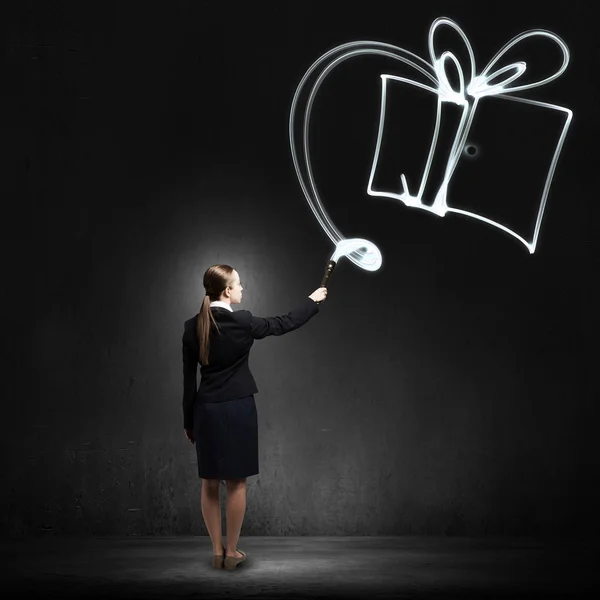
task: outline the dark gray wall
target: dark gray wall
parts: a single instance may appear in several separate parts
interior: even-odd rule
[[[4,351],[1,526],[3,535],[102,534],[204,534],[194,448],[182,433],[182,326],[201,306],[203,273],[210,264],[227,263],[239,270],[245,287],[243,307],[262,317],[286,313],[318,287],[332,246],[311,213],[293,171],[287,140],[287,115],[296,85],[313,60],[337,44],[358,39],[387,40],[425,57],[429,23],[441,14],[453,18],[466,30],[483,65],[504,42],[525,29],[544,28],[563,36],[573,55],[567,74],[531,96],[570,107],[576,115],[558,166],[535,255],[501,231],[458,217],[443,219],[365,195],[367,163],[319,158],[326,208],[344,235],[372,239],[383,252],[383,268],[371,274],[342,259],[330,281],[330,296],[314,319],[295,333],[256,342],[249,362],[258,384],[260,476],[250,478],[243,535],[389,535],[407,533],[462,535],[594,535],[600,531],[596,390],[598,316],[597,89],[591,10],[582,1],[550,9],[544,2],[492,8],[474,2],[430,3],[408,12],[395,3],[369,3],[352,12],[343,3],[326,15],[319,3],[282,3],[276,13],[262,6],[205,11],[202,3],[167,2],[161,7],[148,3],[50,5],[16,3],[3,20],[4,74],[1,136],[5,149],[4,240]],[[374,111],[362,149],[371,154],[377,116]],[[506,172],[488,186],[520,186]]]

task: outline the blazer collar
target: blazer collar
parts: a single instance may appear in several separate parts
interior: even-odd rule
[[[209,304],[211,308],[215,307],[219,308],[223,308],[230,311],[230,312],[234,312],[230,305],[227,303],[220,301],[213,301]]]

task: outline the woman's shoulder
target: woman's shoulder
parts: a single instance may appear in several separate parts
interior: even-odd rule
[[[199,314],[197,314],[192,317],[184,321],[184,326],[186,326],[186,327],[193,323],[197,321],[198,315]]]

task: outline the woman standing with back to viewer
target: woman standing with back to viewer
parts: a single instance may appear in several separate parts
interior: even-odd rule
[[[196,445],[199,476],[202,480],[201,499],[202,514],[213,545],[213,567],[233,569],[247,557],[237,546],[246,507],[246,477],[259,474],[258,457],[258,429],[256,405],[253,394],[259,392],[248,365],[249,352],[255,340],[271,335],[279,336],[299,328],[319,312],[319,303],[327,296],[327,288],[319,288],[287,315],[267,318],[255,317],[247,310],[233,311],[231,304],[241,304],[243,288],[237,271],[228,265],[214,265],[205,272],[203,280],[206,294],[199,314],[185,322],[182,341],[184,383],[183,404],[184,428],[187,438]],[[227,488],[226,519],[227,548],[222,545],[221,512],[219,494],[220,480],[225,480]],[[201,383],[196,391],[197,364],[201,363]]]

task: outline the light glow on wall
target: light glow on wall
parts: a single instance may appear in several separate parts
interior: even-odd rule
[[[386,43],[371,41],[359,41],[343,44],[324,54],[311,65],[297,87],[290,110],[289,126],[290,148],[295,169],[304,194],[316,218],[336,247],[332,260],[345,256],[362,269],[373,271],[379,269],[382,263],[381,253],[374,243],[360,238],[346,239],[330,220],[319,197],[309,156],[309,130],[311,113],[317,92],[328,74],[337,66],[351,58],[363,55],[380,55],[400,61],[413,69],[418,78],[414,79],[387,74],[381,74],[382,86],[381,107],[376,148],[366,191],[370,195],[397,199],[407,206],[428,211],[441,217],[450,212],[480,220],[513,236],[525,245],[532,255],[535,251],[547,198],[556,166],[573,114],[569,108],[511,95],[517,92],[547,84],[561,75],[569,64],[569,53],[566,44],[555,34],[542,30],[530,30],[516,36],[502,47],[478,75],[473,50],[465,34],[454,21],[441,16],[432,23],[428,41],[431,64],[407,50]],[[465,149],[468,136],[478,104],[485,96],[493,96],[511,101],[520,102],[564,113],[565,121],[553,155],[542,192],[532,238],[528,240],[502,224],[479,214],[451,207],[448,203],[448,189],[452,176]],[[373,181],[379,159],[385,119],[387,85],[390,79],[421,88],[437,95],[437,114],[430,148],[420,183],[408,182],[404,173],[398,174],[402,185],[401,193],[373,189]],[[551,75],[538,81],[517,85],[518,81],[527,70],[526,62],[520,61],[492,70],[507,51],[524,40],[535,36],[545,37],[556,43],[562,52],[563,62],[559,69]],[[454,103],[462,108],[462,114],[447,161],[443,179],[431,205],[423,204],[423,195],[435,153],[444,103]],[[443,26],[451,27],[461,36],[469,55],[470,63],[465,67],[451,50],[435,51],[436,31]],[[310,90],[304,109],[300,154],[303,160],[303,171],[298,158],[294,131],[300,95],[311,76],[319,72]],[[458,87],[453,88],[446,73],[449,65],[458,73]]]

